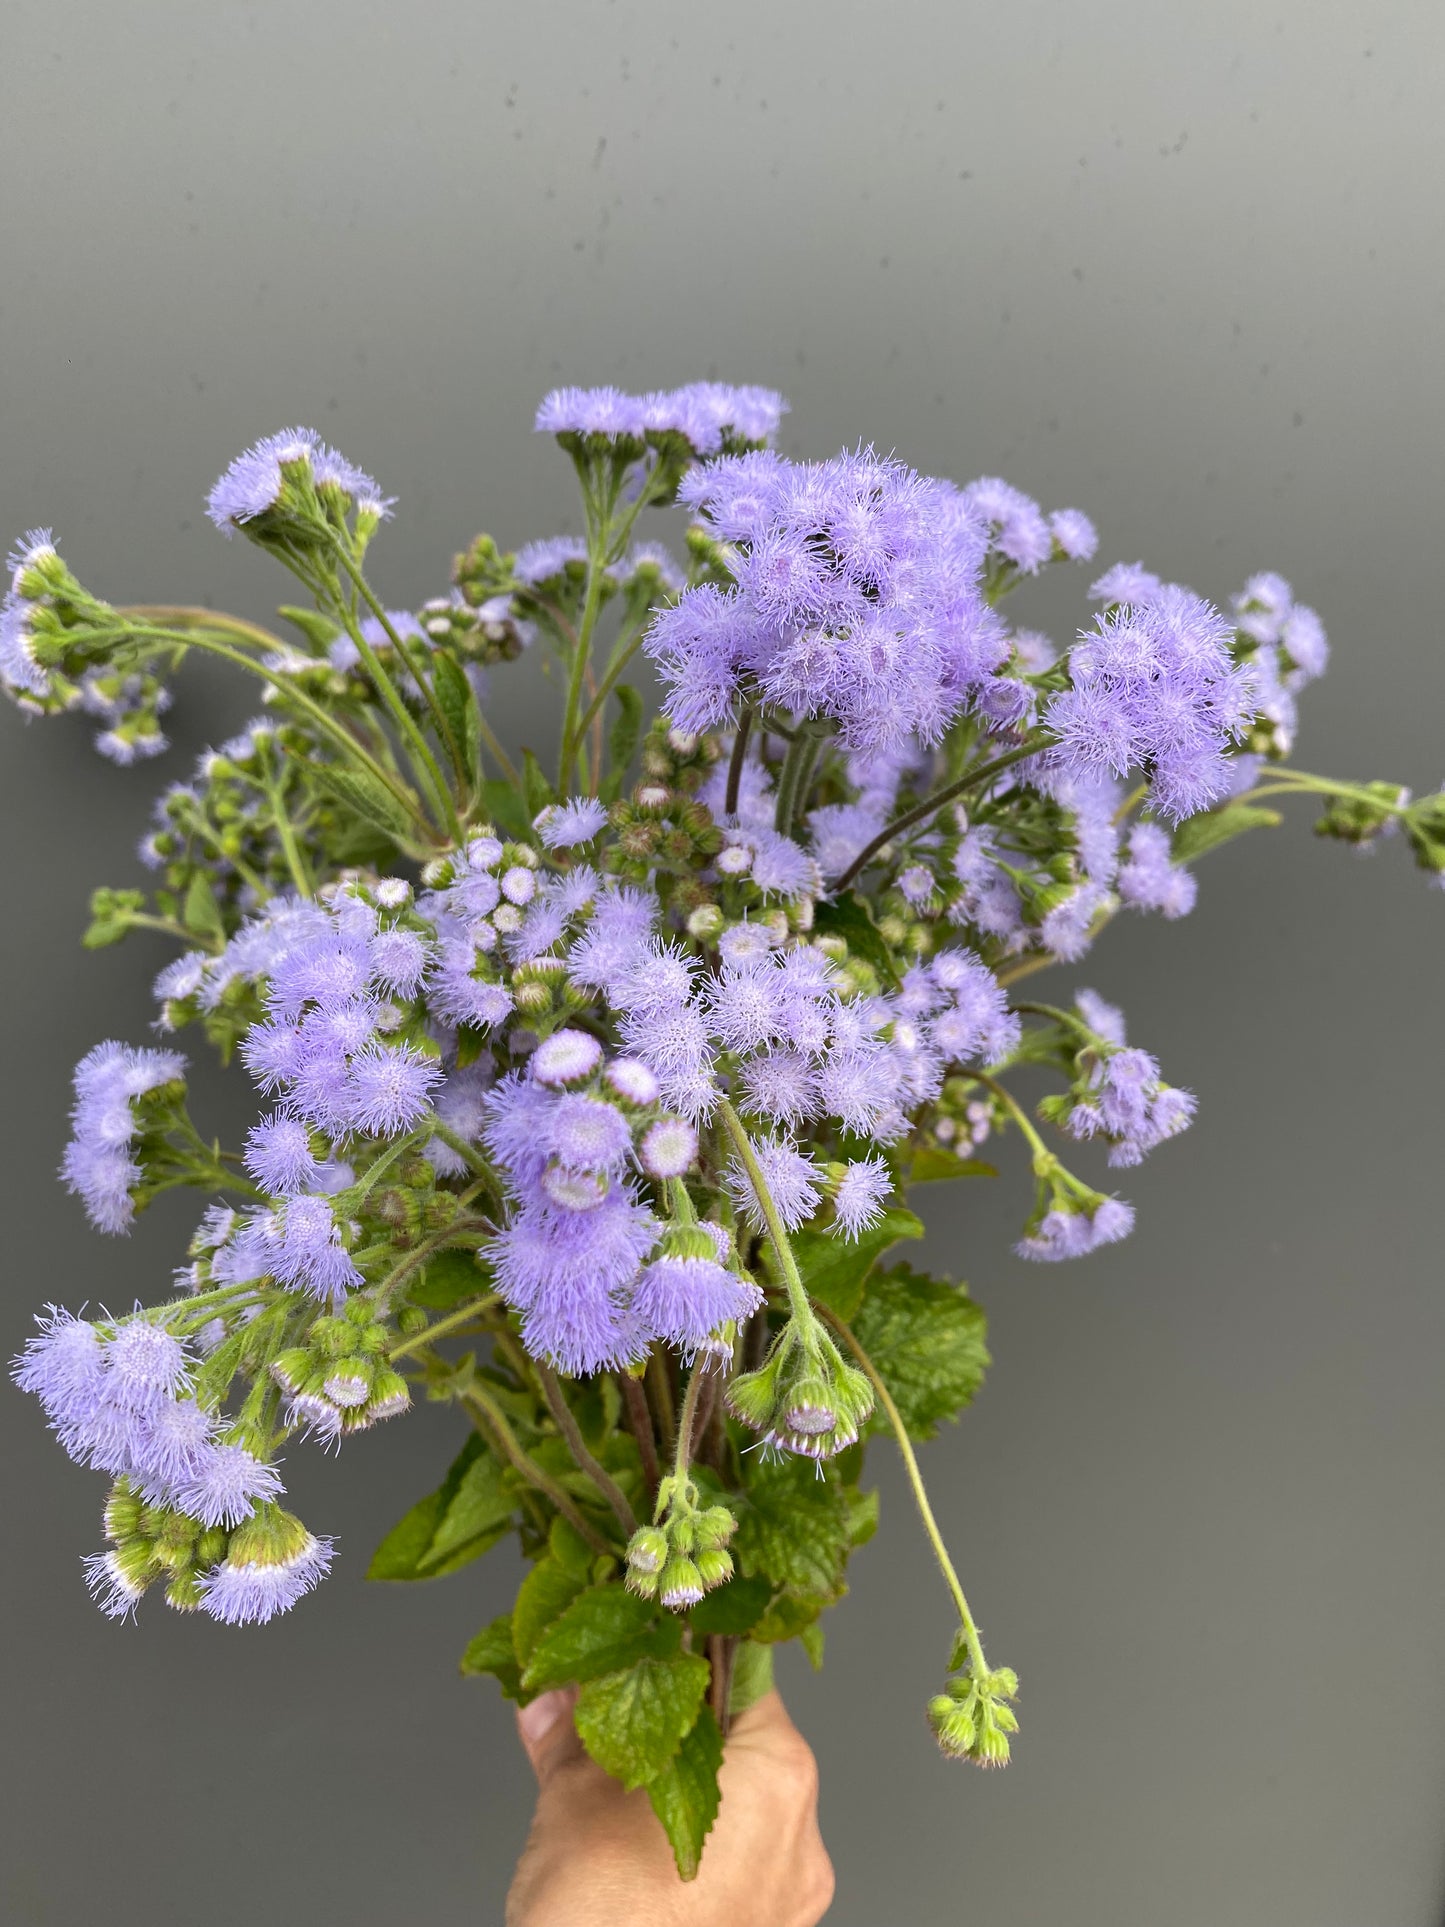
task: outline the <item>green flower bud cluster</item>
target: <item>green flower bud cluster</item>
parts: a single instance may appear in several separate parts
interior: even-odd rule
[[[1396,826],[1400,813],[1409,803],[1409,789],[1387,782],[1375,782],[1359,786],[1357,794],[1331,797],[1314,827],[1316,834],[1360,846],[1369,845]],[[1432,868],[1445,866],[1445,851],[1442,851],[1442,863],[1425,865]]]
[[[653,1523],[637,1529],[628,1545],[625,1584],[642,1597],[657,1598],[666,1609],[682,1613],[698,1603],[707,1592],[731,1579],[734,1564],[727,1547],[738,1525],[735,1515],[724,1505],[703,1503],[691,1479],[669,1476],[660,1483]]]
[[[985,1088],[968,1077],[955,1075],[946,1079],[935,1103],[922,1122],[923,1140],[966,1157],[986,1142],[999,1122],[997,1102]]]
[[[105,1536],[115,1550],[105,1558],[106,1579],[125,1601],[134,1602],[154,1583],[165,1582],[165,1600],[179,1611],[195,1611],[200,1605],[199,1576],[219,1563],[226,1555],[231,1534],[223,1527],[206,1528],[198,1521],[168,1507],[148,1505],[124,1477],[114,1484],[103,1513]]]
[[[795,1317],[779,1332],[760,1367],[732,1378],[724,1397],[733,1414],[777,1449],[818,1459],[829,1458],[853,1444],[874,1406],[874,1391],[866,1376],[844,1360],[829,1335],[814,1318],[803,1326]]]
[[[387,1357],[395,1335],[374,1317],[374,1308],[366,1297],[353,1297],[339,1314],[322,1316],[311,1325],[304,1344],[285,1350],[270,1363],[270,1376],[287,1396],[287,1414],[293,1423],[328,1438],[359,1431],[406,1411],[412,1401],[406,1380],[390,1366]]]
[[[1018,1731],[1018,1719],[1010,1703],[1018,1694],[1018,1678],[1011,1668],[1002,1668],[975,1675],[969,1665],[949,1680],[945,1692],[932,1698],[928,1707],[929,1720],[942,1751],[949,1758],[968,1759],[985,1766],[1004,1766],[1010,1758],[1010,1735]]]

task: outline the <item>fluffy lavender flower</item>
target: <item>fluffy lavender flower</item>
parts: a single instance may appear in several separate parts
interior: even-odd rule
[[[248,1172],[265,1191],[272,1195],[285,1195],[313,1188],[320,1173],[320,1165],[312,1150],[309,1131],[300,1120],[278,1111],[254,1126],[248,1134],[244,1161]]]
[[[1019,1040],[1019,1019],[1008,1007],[1007,996],[991,970],[971,951],[949,947],[937,953],[929,966],[928,979],[940,994],[927,1025],[930,1040],[953,1062],[997,1063],[1012,1052]]]
[[[1139,766],[1149,771],[1155,808],[1176,820],[1205,807],[1228,789],[1227,748],[1237,739],[1253,709],[1253,672],[1233,665],[1228,624],[1209,603],[1171,585],[1142,607],[1127,606],[1100,617],[1093,631],[1082,634],[1070,657],[1074,686],[1053,698],[1045,719],[1060,745],[1058,756],[1066,770],[1085,774],[1108,770],[1118,777]]]
[[[662,1180],[682,1176],[694,1165],[698,1150],[698,1133],[685,1118],[664,1117],[652,1124],[643,1136],[639,1148],[639,1158],[643,1168],[650,1176]]]
[[[1049,519],[1049,528],[1055,545],[1068,560],[1085,561],[1091,559],[1097,550],[1098,542],[1097,532],[1091,520],[1079,510],[1066,508],[1055,512]]]
[[[691,1353],[704,1345],[709,1336],[730,1321],[742,1323],[762,1304],[762,1293],[754,1283],[735,1276],[720,1264],[706,1258],[665,1255],[653,1260],[641,1273],[631,1299],[630,1312],[647,1331]]]
[[[651,894],[625,886],[609,886],[597,900],[589,924],[567,955],[569,978],[582,988],[612,994],[613,987],[627,978],[646,955],[660,908]]]
[[[193,1475],[176,1486],[172,1501],[179,1509],[208,1527],[225,1526],[234,1527],[253,1516],[256,1504],[273,1500],[285,1490],[274,1467],[260,1460],[238,1443],[221,1443],[205,1454]]]
[[[1118,1047],[1124,1046],[1126,1039],[1125,1019],[1122,1010],[1110,1004],[1091,989],[1081,988],[1075,992],[1075,1006],[1086,1024],[1100,1037],[1108,1043]]]
[[[429,1108],[431,1093],[442,1078],[441,1066],[411,1045],[389,1046],[371,1044],[350,1059],[347,1076],[346,1121],[350,1127],[372,1136],[396,1136],[415,1127]]]
[[[1055,1207],[1046,1212],[1015,1248],[1019,1256],[1039,1261],[1059,1261],[1082,1256],[1127,1236],[1133,1228],[1134,1210],[1126,1201],[1107,1197],[1101,1199],[1092,1211]]]
[[[261,1624],[287,1610],[327,1576],[334,1553],[334,1541],[305,1533],[298,1543],[287,1548],[285,1555],[269,1560],[238,1558],[234,1545],[226,1560],[200,1579],[201,1607],[208,1615],[226,1625]]]
[[[821,1173],[812,1157],[784,1138],[753,1138],[752,1149],[778,1214],[788,1229],[795,1229],[814,1214],[819,1201]],[[724,1176],[727,1188],[758,1231],[767,1229],[762,1207],[749,1174],[736,1158],[728,1164]]]
[[[1134,826],[1129,834],[1127,859],[1116,876],[1119,897],[1136,909],[1159,912],[1167,919],[1177,919],[1193,909],[1197,896],[1197,881],[1193,874],[1172,860],[1170,836],[1159,824],[1143,823]]]
[[[76,1100],[72,1113],[72,1136],[64,1155],[60,1173],[69,1190],[81,1196],[90,1220],[99,1229],[115,1234],[126,1232],[134,1215],[133,1188],[143,1173],[129,1155],[129,1146],[140,1132],[132,1101],[183,1077],[186,1060],[176,1053],[128,1047],[112,1040],[95,1047],[77,1066],[73,1078]]]
[[[763,388],[701,382],[675,390],[639,396],[628,395],[610,386],[595,389],[565,388],[549,392],[538,409],[535,426],[539,432],[640,440],[650,434],[679,432],[700,453],[713,453],[723,445],[725,432],[740,440],[765,440],[773,434],[787,405],[780,395]]]
[[[342,1244],[330,1198],[304,1194],[289,1198],[273,1219],[271,1270],[279,1282],[304,1291],[322,1301],[336,1306],[344,1299],[347,1290],[363,1283],[362,1276]]]
[[[399,928],[379,930],[369,941],[367,948],[372,979],[384,989],[408,1000],[419,993],[430,961],[431,951],[425,939],[415,932]]]
[[[59,1307],[49,1306],[35,1318],[40,1329],[12,1362],[11,1372],[17,1387],[38,1397],[49,1421],[62,1439],[77,1439],[88,1429],[106,1393],[106,1366],[103,1343],[95,1326]]]
[[[166,1399],[147,1415],[133,1431],[127,1474],[134,1479],[147,1503],[170,1504],[179,1488],[203,1476],[216,1449],[213,1443],[215,1427],[213,1416],[192,1399]]]
[[[640,1060],[623,1057],[610,1060],[604,1072],[605,1081],[614,1092],[626,1102],[642,1108],[657,1102],[661,1089],[656,1075]]]
[[[964,500],[991,526],[993,546],[1024,573],[1035,573],[1048,560],[1052,550],[1053,534],[1036,502],[1000,478],[984,476],[963,489]]]
[[[583,1081],[596,1069],[603,1056],[602,1046],[592,1034],[565,1027],[542,1042],[532,1056],[529,1069],[535,1082],[550,1087],[560,1087]]]
[[[533,1354],[547,1357],[572,1376],[631,1362],[645,1351],[648,1336],[626,1315],[622,1294],[656,1241],[659,1226],[652,1214],[617,1190],[586,1212],[557,1211],[544,1203],[527,1205],[493,1243],[491,1255],[501,1296],[523,1313],[523,1342]]]
[[[892,1188],[892,1176],[884,1159],[877,1157],[871,1159],[851,1162],[838,1182],[834,1195],[835,1223],[834,1230],[853,1240],[883,1217],[886,1200]]]
[[[1090,599],[1109,605],[1142,605],[1152,600],[1163,587],[1161,578],[1144,568],[1143,563],[1128,564],[1120,563],[1113,566],[1093,583],[1088,591]]]
[[[632,1149],[631,1127],[621,1112],[603,1100],[569,1092],[551,1100],[543,1122],[545,1150],[570,1170],[614,1174],[620,1172]]]
[[[595,798],[575,798],[560,805],[550,806],[535,819],[534,825],[544,846],[550,849],[569,848],[592,841],[608,823],[608,811],[606,806]]]
[[[813,855],[824,877],[836,877],[842,874],[882,829],[886,819],[882,811],[864,803],[826,805],[812,810],[809,819]]]
[[[1040,925],[1039,934],[1042,945],[1061,961],[1076,961],[1085,954],[1091,943],[1094,920],[1109,899],[1109,892],[1101,885],[1086,883],[1077,887],[1046,913]]]
[[[1162,1084],[1158,1063],[1148,1052],[1124,1046],[1111,1051],[1095,1064],[1087,1080],[1086,1094],[1065,1120],[1065,1129],[1077,1139],[1103,1137],[1110,1146],[1108,1163],[1115,1167],[1133,1167],[1162,1142],[1184,1130],[1192,1120],[1197,1104],[1191,1093]]]
[[[774,1121],[793,1126],[818,1114],[820,1099],[818,1077],[812,1061],[802,1052],[775,1047],[750,1058],[741,1067],[741,1076],[748,1108]]]
[[[227,535],[277,508],[285,486],[281,464],[307,460],[317,485],[335,484],[370,512],[381,515],[388,514],[391,504],[383,499],[375,481],[327,446],[315,431],[297,427],[263,439],[237,457],[210,490],[206,511],[215,525]]]

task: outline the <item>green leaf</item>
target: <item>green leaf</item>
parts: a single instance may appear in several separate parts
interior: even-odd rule
[[[335,797],[364,821],[393,839],[405,840],[415,826],[398,800],[377,778],[364,771],[343,769],[337,766],[306,761],[301,764],[308,778]]]
[[[774,1590],[772,1580],[760,1574],[752,1577],[735,1576],[725,1584],[708,1593],[689,1613],[689,1622],[698,1635],[740,1636],[750,1631],[766,1612]]]
[[[82,946],[88,949],[107,947],[122,940],[133,926],[132,919],[145,911],[145,894],[136,890],[117,890],[101,886],[93,892],[89,907],[92,921],[82,937]]]
[[[855,1549],[869,1542],[876,1533],[879,1520],[879,1494],[877,1490],[862,1491],[855,1485],[844,1488],[843,1495],[847,1509],[849,1544]]]
[[[724,1750],[720,1728],[709,1707],[704,1706],[671,1763],[645,1785],[649,1800],[670,1841],[681,1880],[692,1881],[699,1869],[703,1844],[716,1819],[720,1803],[718,1776]]]
[[[901,1264],[870,1279],[862,1305],[852,1323],[854,1332],[888,1387],[913,1438],[931,1438],[940,1419],[953,1418],[972,1399],[989,1364],[985,1315],[962,1286],[917,1272]],[[871,1422],[877,1429],[884,1422],[876,1412]]]
[[[523,766],[522,775],[524,796],[530,819],[534,819],[541,810],[556,801],[555,789],[545,775],[534,753],[528,749],[523,751]]]
[[[482,784],[482,801],[487,814],[503,832],[519,840],[529,839],[532,832],[531,817],[522,798],[509,783],[493,779]]]
[[[823,1627],[815,1621],[801,1630],[799,1636],[800,1642],[813,1670],[820,1671],[823,1664],[825,1641],[825,1632]]]
[[[225,937],[224,925],[210,878],[206,872],[198,871],[193,877],[186,894],[182,920],[188,930],[201,937]]]
[[[1237,803],[1189,817],[1175,829],[1172,840],[1172,857],[1177,864],[1190,861],[1241,834],[1257,828],[1278,826],[1282,820],[1280,813],[1271,809]]]
[[[816,903],[814,914],[814,929],[820,933],[841,936],[847,941],[850,951],[874,968],[887,986],[896,989],[901,986],[892,954],[873,921],[863,900],[850,890],[833,899]]]
[[[430,655],[433,677],[433,692],[452,741],[452,746],[461,758],[470,780],[475,783],[480,777],[480,769],[473,752],[479,736],[474,715],[476,696],[464,672],[454,658],[443,650]]]
[[[551,1554],[565,1570],[585,1584],[591,1582],[592,1568],[597,1556],[586,1540],[566,1518],[559,1514],[553,1518],[548,1534],[548,1543]]]
[[[794,1592],[833,1598],[840,1588],[848,1546],[848,1511],[838,1487],[830,1479],[818,1477],[812,1460],[790,1458],[776,1464],[760,1464],[752,1471],[733,1549],[744,1574],[761,1575]]]
[[[589,1753],[605,1770],[631,1790],[657,1777],[675,1756],[698,1716],[711,1674],[707,1661],[699,1655],[679,1654],[669,1658],[645,1657],[629,1668],[591,1680],[582,1686],[575,1709],[576,1728]]]
[[[680,1649],[681,1624],[668,1614],[659,1621],[656,1603],[639,1598],[615,1582],[594,1586],[578,1595],[541,1635],[524,1670],[523,1681],[529,1691],[537,1692],[576,1681],[583,1682],[633,1666],[644,1657],[669,1658]]]
[[[549,1555],[539,1560],[520,1587],[512,1615],[512,1634],[517,1661],[525,1668],[547,1627],[560,1616],[584,1587],[585,1582],[564,1569],[558,1561]]]
[[[809,1295],[847,1321],[851,1318],[862,1296],[865,1279],[884,1252],[901,1239],[923,1237],[924,1227],[919,1219],[907,1210],[896,1208],[887,1210],[877,1224],[853,1240],[827,1232],[801,1231],[792,1237],[793,1253]]]
[[[422,1272],[408,1287],[407,1296],[412,1303],[436,1310],[451,1309],[469,1298],[482,1297],[491,1287],[491,1273],[479,1263],[474,1251],[458,1248],[449,1248],[438,1252],[428,1259]]]
[[[411,1581],[439,1577],[460,1568],[492,1547],[507,1531],[516,1502],[509,1475],[477,1436],[469,1438],[440,1488],[413,1507],[382,1541],[371,1561],[366,1577],[376,1580]]]
[[[619,709],[608,737],[608,773],[598,792],[602,801],[610,803],[620,795],[641,733],[643,705],[640,693],[630,684],[618,684],[614,691]]]
[[[770,1646],[783,1643],[794,1638],[801,1638],[831,1601],[817,1595],[802,1595],[783,1592],[775,1597],[767,1612],[751,1631],[751,1640]]]
[[[324,654],[330,644],[340,633],[335,623],[318,612],[290,605],[283,605],[278,608],[278,614],[298,629],[317,654]]]
[[[510,1614],[504,1614],[491,1622],[472,1638],[464,1650],[460,1663],[460,1671],[467,1676],[493,1675],[497,1679],[505,1697],[516,1700],[525,1696],[513,1645]]]
[[[736,1649],[729,1699],[729,1711],[735,1718],[773,1689],[774,1682],[772,1646],[745,1639]]]
[[[909,1184],[969,1177],[997,1177],[997,1168],[983,1160],[962,1158],[944,1147],[926,1146],[915,1153],[907,1170],[905,1182]]]

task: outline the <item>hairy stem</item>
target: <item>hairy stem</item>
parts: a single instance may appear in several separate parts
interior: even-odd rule
[[[1045,746],[1045,738],[1033,738],[1013,750],[964,772],[956,781],[945,786],[894,819],[869,842],[833,885],[835,893],[842,893],[867,866],[881,849],[896,836],[933,815],[939,808],[968,790],[984,786],[1007,768],[1035,754]]]
[[[813,1323],[812,1309],[787,1237],[787,1233],[745,1127],[728,1099],[719,1097],[718,1113],[752,1186],[779,1264],[793,1315],[805,1329]]]
[[[868,1377],[887,1416],[907,1472],[918,1513],[956,1607],[969,1658],[971,1674],[981,1685],[987,1679],[989,1670],[977,1625],[937,1524],[905,1423],[883,1378],[846,1323],[830,1315],[828,1319],[850,1349],[864,1373]]]
[[[568,1405],[555,1371],[543,1361],[537,1360],[537,1371],[546,1402],[579,1467],[592,1481],[614,1512],[624,1533],[630,1538],[637,1528],[637,1520],[624,1493],[588,1448],[575,1418]]]
[[[554,1479],[532,1460],[516,1438],[503,1412],[484,1387],[474,1384],[461,1396],[477,1429],[508,1461],[524,1480],[541,1493],[595,1551],[604,1555],[614,1555],[615,1549],[577,1507],[575,1503]]]
[[[502,1302],[497,1293],[484,1294],[455,1311],[429,1325],[424,1331],[404,1341],[389,1351],[388,1360],[393,1363],[430,1345],[435,1339],[455,1333]]]
[[[724,815],[731,816],[737,813],[742,775],[745,766],[747,746],[755,713],[753,705],[745,704],[736,731],[728,768],[724,805]]]
[[[649,1497],[655,1497],[661,1474],[652,1416],[641,1381],[625,1370],[617,1374],[626,1410],[628,1426],[637,1444]]]

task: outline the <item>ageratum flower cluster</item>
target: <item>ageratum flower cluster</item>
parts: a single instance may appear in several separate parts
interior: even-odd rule
[[[1017,1250],[1034,1260],[1077,1259],[1128,1234],[1134,1213],[1108,1180],[1187,1128],[1196,1107],[1091,989],[1036,1000],[1035,973],[1075,966],[1123,908],[1181,919],[1194,905],[1198,856],[1277,817],[1263,799],[1322,797],[1321,832],[1361,847],[1399,830],[1434,881],[1445,877],[1445,798],[1306,775],[1291,763],[1299,693],[1327,662],[1320,619],[1269,573],[1218,606],[1131,563],[1109,566],[1088,590],[1099,612],[1069,640],[1011,618],[1041,571],[1095,556],[1094,526],[989,476],[960,487],[863,448],[797,461],[774,446],[785,403],[769,390],[704,383],[657,395],[561,389],[538,412],[580,479],[584,528],[505,549],[483,534],[457,556],[450,587],[414,612],[389,608],[368,581],[366,554],[395,504],[309,429],[273,435],[238,457],[210,492],[210,518],[282,562],[306,592],[285,637],[207,609],[113,607],[83,588],[45,530],[18,545],[0,621],[0,680],[23,711],[99,717],[101,751],[124,764],[159,752],[168,676],[190,650],[217,653],[261,685],[257,717],[162,795],[139,851],[152,885],[98,890],[87,943],[170,941],[154,983],[160,1032],[198,1034],[254,1084],[255,1122],[229,1149],[192,1121],[181,1052],[106,1040],[81,1060],[62,1175],[98,1230],[117,1236],[164,1189],[194,1187],[205,1201],[174,1290],[119,1316],[47,1309],[14,1370],[72,1457],[113,1481],[87,1578],[104,1611],[125,1618],[149,1592],[232,1625],[269,1620],[325,1577],[334,1547],[281,1508],[283,1447],[338,1448],[424,1399],[457,1407],[466,1439],[444,1482],[380,1543],[371,1573],[399,1581],[454,1571],[511,1532],[537,1568],[522,1612],[479,1630],[462,1663],[517,1699],[577,1679],[579,1731],[599,1761],[647,1788],[685,1874],[695,1871],[713,1804],[694,1795],[733,1710],[765,1686],[774,1644],[798,1636],[812,1652],[876,1503],[859,1485],[871,1436],[894,1431],[959,1615],[947,1686],[928,1711],[944,1752],[994,1765],[1008,1758],[1017,1678],[990,1662],[923,1493],[913,1446],[968,1403],[986,1365],[982,1314],[965,1290],[889,1256],[921,1231],[909,1187],[991,1173],[976,1153],[1019,1142],[1033,1183]],[[564,697],[555,770],[494,729],[489,677],[540,650],[556,653]],[[649,508],[690,512],[681,556],[640,535]],[[645,696],[627,677],[641,656],[661,675],[663,712],[644,728]],[[1014,1074],[1025,1067],[1053,1087],[1026,1106]]]

